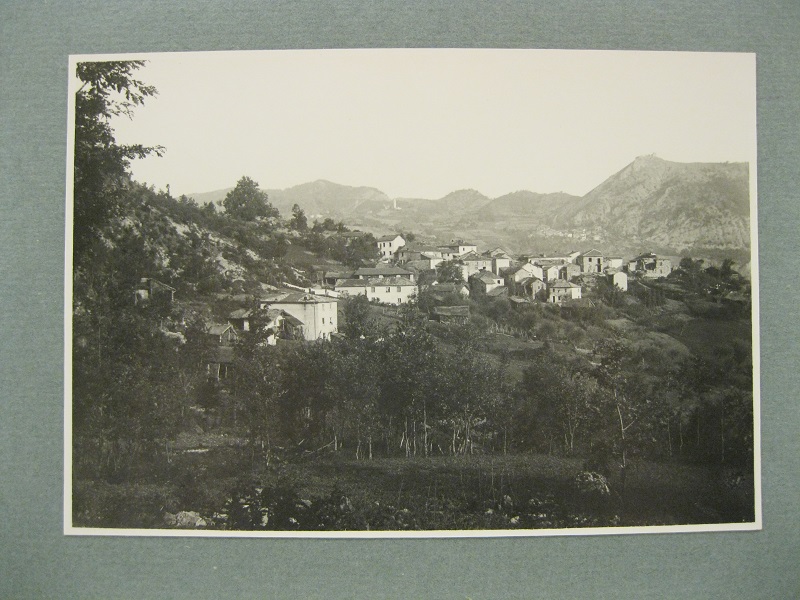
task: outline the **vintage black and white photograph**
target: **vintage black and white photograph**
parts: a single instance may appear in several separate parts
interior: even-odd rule
[[[507,536],[751,530],[761,528],[756,190],[756,62],[754,54],[566,50],[360,49],[70,56],[66,220],[65,533],[80,535],[371,537]]]

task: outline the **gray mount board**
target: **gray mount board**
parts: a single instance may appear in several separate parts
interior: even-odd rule
[[[668,597],[789,598],[800,592],[796,562],[800,541],[796,520],[800,458],[797,448],[798,287],[791,266],[798,242],[798,142],[800,138],[799,5],[795,2],[586,2],[560,1],[546,3],[522,2],[174,2],[170,3],[90,2],[6,2],[0,8],[2,147],[0,151],[2,280],[0,288],[0,378],[3,394],[0,409],[0,502],[4,515],[0,533],[0,598],[148,598],[152,597],[387,598],[663,598]],[[756,52],[758,73],[759,215],[761,291],[763,531],[631,536],[440,540],[329,540],[69,538],[62,535],[64,205],[67,61],[68,54],[205,50],[351,47],[479,47],[723,51]]]

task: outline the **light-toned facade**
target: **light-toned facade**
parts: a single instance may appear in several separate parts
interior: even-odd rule
[[[605,267],[611,269],[619,270],[623,267],[623,257],[607,257],[605,260]]]
[[[390,260],[394,258],[398,250],[406,244],[404,238],[398,234],[396,235],[390,235],[381,237],[377,239],[376,243],[382,259]]]
[[[626,273],[622,271],[617,271],[609,276],[610,283],[623,291],[628,291],[628,277]]]
[[[491,267],[492,272],[497,275],[501,275],[501,270],[508,269],[512,264],[512,259],[510,255],[500,248],[485,252],[480,256],[490,258],[492,262]]]
[[[436,249],[441,252],[443,260],[451,260],[471,252],[477,252],[477,245],[461,240],[455,240],[449,244],[440,246]]]
[[[541,268],[530,263],[525,263],[517,267],[513,267],[507,270],[504,274],[506,280],[508,284],[518,283],[524,279],[531,277],[542,279],[543,273]]]
[[[605,266],[603,255],[599,250],[591,249],[581,255],[580,262],[583,273],[602,273]]]
[[[549,265],[533,265],[536,266],[540,266],[542,274],[541,279],[546,282],[552,281],[558,279],[560,274],[561,269],[561,265],[555,264]]]
[[[337,300],[331,297],[301,292],[292,292],[259,301],[259,307],[280,310],[302,322],[303,338],[310,341],[321,339],[330,339],[331,334],[338,332]]]
[[[548,284],[547,289],[547,302],[549,303],[560,304],[568,300],[581,299],[581,287],[575,284],[562,280],[558,280]]]
[[[418,286],[408,278],[400,277],[393,277],[389,278],[351,279],[337,281],[335,288],[341,295],[365,295],[370,301],[374,300],[384,304],[396,305],[405,304],[412,300],[418,293]]]
[[[481,271],[489,271],[493,272],[493,262],[491,257],[481,256],[473,252],[470,252],[458,258],[464,264],[464,268],[462,270],[464,278],[467,279],[472,275]]]

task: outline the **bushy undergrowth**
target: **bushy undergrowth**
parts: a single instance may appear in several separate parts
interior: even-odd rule
[[[293,487],[278,486],[238,488],[223,510],[208,520],[210,527],[235,530],[304,531],[393,531],[490,529],[494,530],[593,527],[613,526],[619,524],[619,516],[613,512],[614,503],[610,501],[610,493],[602,494],[584,487],[568,488],[568,496],[557,497],[551,493],[504,495],[498,499],[473,495],[453,497],[440,493],[435,496],[420,496],[410,497],[401,502],[387,502],[376,499],[352,499],[337,485],[327,496],[311,499],[303,498]]]
[[[117,528],[203,528],[221,530],[274,531],[397,531],[550,529],[592,527],[666,525],[752,520],[752,478],[741,472],[730,483],[724,470],[642,462],[629,467],[625,480],[618,470],[605,468],[605,475],[591,469],[609,466],[544,455],[478,456],[380,459],[355,461],[333,454],[297,461],[245,462],[234,464],[231,453],[212,451],[198,455],[184,455],[173,465],[174,473],[168,481],[115,484],[77,481],[74,488],[73,514],[75,526]]]

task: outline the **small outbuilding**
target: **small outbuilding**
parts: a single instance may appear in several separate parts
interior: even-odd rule
[[[468,306],[442,306],[440,307],[434,307],[431,312],[431,316],[433,320],[443,323],[449,323],[464,324],[468,322],[470,314]]]

